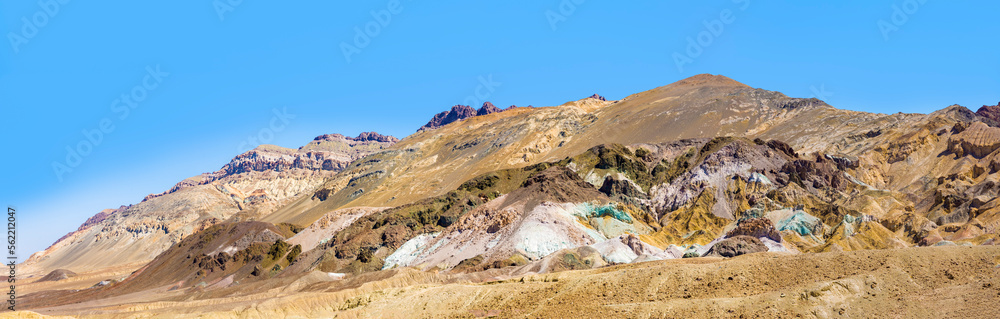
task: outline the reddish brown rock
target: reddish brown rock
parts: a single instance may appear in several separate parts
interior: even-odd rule
[[[771,221],[766,218],[750,218],[748,219],[740,220],[735,228],[728,232],[725,237],[728,238],[732,238],[738,236],[748,236],[756,238],[760,238],[765,237],[778,242],[782,241],[780,233],[775,229]]]
[[[596,99],[602,101],[607,101],[605,97],[602,96],[597,94],[594,94],[588,98]]]
[[[734,257],[745,254],[761,252],[765,252],[769,249],[757,238],[749,236],[737,236],[720,241],[716,244],[707,252],[705,256],[714,257]]]
[[[448,111],[436,114],[430,121],[418,130],[418,132],[422,131],[435,129],[439,127],[475,116],[477,112],[475,109],[465,105],[454,105],[450,111]]]
[[[495,106],[490,102],[485,102],[481,108],[477,111],[476,116],[480,116],[489,114],[502,112],[502,110]]]
[[[1000,102],[998,102],[998,105],[985,105],[980,108],[976,113],[978,115],[996,121],[1000,122]]]
[[[502,110],[502,111],[513,110],[511,109],[522,108],[533,108],[532,104],[524,107],[513,105],[510,106]]]

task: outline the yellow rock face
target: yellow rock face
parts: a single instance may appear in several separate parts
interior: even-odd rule
[[[992,153],[998,148],[1000,148],[1000,128],[989,127],[984,122],[976,122],[960,133],[952,136],[949,140],[949,149],[959,156],[971,155],[977,158],[982,158]]]

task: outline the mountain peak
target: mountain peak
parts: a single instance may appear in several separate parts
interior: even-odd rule
[[[707,74],[699,74],[681,80],[674,83],[675,85],[692,86],[725,86],[750,87],[723,75],[715,75],[705,73]]]
[[[488,101],[483,104],[481,108],[477,111],[476,116],[480,116],[495,113],[501,112],[502,110],[497,107],[490,102],[489,103]]]
[[[977,115],[987,118],[1000,122],[1000,102],[996,105],[985,105],[976,111]]]

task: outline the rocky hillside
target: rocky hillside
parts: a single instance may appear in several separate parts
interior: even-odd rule
[[[487,101],[477,110],[465,105],[459,105],[453,106],[451,110],[436,114],[430,121],[419,129],[418,132],[436,129],[442,126],[473,117],[486,115],[495,113],[499,113],[508,110],[518,108],[517,106],[513,105],[505,109],[501,109]]]
[[[497,170],[558,160],[581,153],[592,147],[603,144],[659,143],[690,138],[709,138],[719,136],[741,136],[783,140],[807,152],[829,149],[837,145],[856,129],[841,125],[832,127],[837,131],[820,132],[817,128],[832,126],[822,122],[851,122],[853,126],[875,126],[923,115],[884,115],[838,110],[818,100],[789,98],[781,93],[752,88],[722,76],[699,75],[673,84],[629,96],[619,101],[604,101],[599,98],[587,98],[554,107],[522,108],[476,117],[412,135],[391,148],[349,168],[329,182],[320,191],[324,196],[301,199],[266,219],[270,221],[309,224],[330,209],[353,206],[397,206],[445,193],[473,177]]]
[[[412,135],[391,148],[355,163],[323,185],[311,196],[305,196],[265,217],[264,221],[308,225],[333,210],[348,207],[396,207],[361,219],[332,237],[328,248],[336,252],[317,261],[327,271],[363,272],[377,270],[390,264],[426,267],[484,269],[485,265],[505,265],[507,258],[521,258],[524,263],[543,262],[545,256],[561,249],[596,245],[625,234],[636,235],[644,244],[687,255],[734,254],[711,249],[717,244],[780,251],[815,252],[838,250],[899,248],[922,245],[993,242],[1000,219],[991,211],[996,193],[990,181],[999,177],[993,163],[1000,139],[989,119],[956,105],[931,114],[874,114],[836,109],[819,100],[790,98],[780,93],[752,88],[722,76],[700,75],[616,101],[589,98],[554,107],[516,110],[476,117]],[[512,175],[511,170],[534,170],[539,164],[567,167],[603,194],[569,202],[549,201],[547,213],[505,203],[530,176]],[[466,218],[489,224],[497,218],[510,219],[492,232],[477,233],[453,228]],[[525,219],[540,218],[549,224],[571,215],[565,230],[519,230]],[[640,253],[620,254],[612,248],[597,246],[602,260],[633,261]],[[466,185],[488,176],[499,176],[481,189],[469,189]],[[536,232],[563,234],[553,238],[517,237]],[[451,239],[461,243],[463,254],[456,254],[447,248]],[[472,257],[470,248],[482,240],[488,245]],[[614,216],[617,221],[587,222],[594,216]],[[571,230],[594,231],[582,242]],[[380,225],[406,225],[406,232],[399,229]],[[506,253],[491,252],[506,246]]]
[[[389,147],[399,140],[394,137],[367,132],[353,138],[337,134],[319,136],[300,149],[289,149],[271,145],[263,145],[237,156],[217,171],[185,179],[163,193],[148,195],[142,202],[112,210],[105,210],[87,220],[78,230],[66,235],[44,251],[34,254],[24,265],[29,272],[46,273],[55,267],[69,269],[77,272],[132,263],[149,261],[167,248],[189,235],[212,225],[232,219],[247,220],[268,214],[300,194],[308,193],[355,160]]]
[[[422,130],[402,140],[370,134],[351,139],[336,135],[322,136],[297,151],[268,146],[243,154],[218,171],[184,181],[169,191],[131,206],[96,216],[74,233],[31,260],[37,268],[71,270],[140,261],[131,275],[85,289],[31,292],[24,302],[42,308],[90,301],[84,309],[103,312],[122,300],[141,295],[170,304],[178,298],[246,310],[245,300],[338,293],[330,314],[364,308],[376,299],[387,305],[399,301],[388,297],[406,293],[422,300],[447,300],[448,315],[472,311],[458,304],[558,306],[514,299],[465,300],[461,295],[439,297],[404,291],[411,285],[488,282],[508,289],[502,295],[518,295],[530,287],[588,287],[605,292],[600,296],[579,292],[607,305],[639,300],[656,301],[665,290],[672,299],[738,297],[717,289],[782,290],[795,294],[784,306],[805,302],[816,313],[845,312],[842,300],[855,302],[893,292],[926,298],[919,289],[948,289],[952,297],[962,288],[984,301],[993,295],[992,283],[978,279],[999,261],[978,258],[924,257],[918,261],[887,250],[931,246],[950,246],[919,254],[956,253],[956,246],[988,246],[1000,243],[1000,131],[991,105],[974,112],[956,104],[930,114],[877,114],[836,109],[820,100],[787,97],[782,93],[753,88],[723,76],[699,75],[611,102],[598,95],[552,107],[498,109],[488,102],[478,111],[463,105],[435,116]],[[797,279],[745,271],[765,263],[809,278]],[[721,259],[756,253],[771,254],[732,260],[739,268],[700,267]],[[699,257],[696,261],[658,264],[655,274],[639,262]],[[644,289],[652,277],[675,286],[652,294]],[[979,247],[969,250],[986,257],[996,249]],[[615,273],[615,281],[598,280],[607,273]],[[856,264],[824,266],[842,259]],[[729,279],[701,276],[724,272]],[[559,298],[540,290],[536,296]],[[756,309],[753,302],[737,310]],[[587,269],[613,267],[593,273]]]

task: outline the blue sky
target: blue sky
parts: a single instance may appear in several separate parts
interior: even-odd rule
[[[45,247],[98,211],[140,201],[146,194],[162,192],[185,177],[219,169],[257,136],[272,144],[296,148],[320,134],[372,131],[403,137],[415,131],[434,114],[464,101],[479,101],[476,92],[498,105],[555,105],[597,93],[616,99],[700,73],[722,74],[752,86],[779,91],[795,97],[819,96],[838,108],[878,112],[929,112],[957,103],[974,109],[1000,100],[1000,48],[997,44],[999,3],[992,1],[877,0],[844,2],[684,1],[498,1],[304,1],[281,3],[247,0],[163,2],[131,1],[99,2],[44,0],[0,3],[0,25],[7,41],[0,45],[0,105],[4,130],[0,201],[18,208],[21,258]],[[83,143],[92,145],[85,156],[67,161],[68,150]],[[61,163],[72,171],[54,172],[53,163]],[[358,37],[355,27],[372,34]]]

